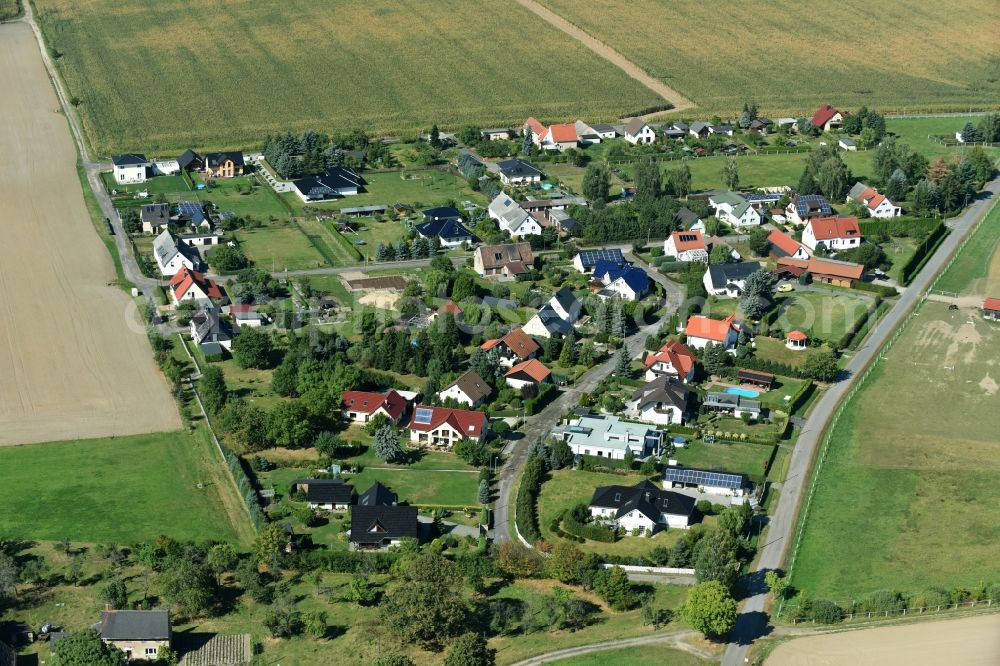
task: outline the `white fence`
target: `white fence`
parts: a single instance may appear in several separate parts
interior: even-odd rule
[[[617,566],[629,573],[638,573],[654,575],[695,575],[695,569],[691,568],[655,567],[649,567],[629,565],[618,565],[607,563],[601,563],[601,567],[607,569],[613,568]]]

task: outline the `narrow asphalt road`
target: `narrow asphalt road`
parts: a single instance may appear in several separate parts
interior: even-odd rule
[[[784,568],[793,541],[796,522],[802,499],[810,478],[810,470],[819,446],[832,418],[856,380],[875,358],[885,343],[922,299],[938,273],[952,257],[975,224],[987,214],[1000,187],[1000,177],[987,184],[986,191],[961,215],[946,222],[952,231],[896,303],[880,320],[865,343],[859,348],[846,366],[846,377],[833,385],[820,397],[809,415],[793,450],[789,469],[766,533],[756,568],[748,580],[752,595],[745,601],[723,660],[723,666],[736,666],[744,663],[751,643],[769,631],[767,615],[764,611],[768,593],[763,583],[764,571]]]

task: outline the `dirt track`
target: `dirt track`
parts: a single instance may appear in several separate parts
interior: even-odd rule
[[[953,664],[965,666],[994,666],[1000,662],[1000,615],[993,614],[936,622],[926,622],[856,631],[848,631],[796,639],[778,646],[766,661],[766,666],[856,666],[896,664],[911,666],[939,666],[943,664]]]
[[[57,112],[59,104],[42,63],[38,46],[28,24],[0,24],[0,134],[0,220],[3,232],[3,257],[0,261],[0,445],[176,430],[181,425],[174,401],[155,363],[141,327],[127,325],[136,318],[129,297],[118,288],[107,286],[115,277],[112,260],[93,229],[75,169],[76,155],[65,117]]]

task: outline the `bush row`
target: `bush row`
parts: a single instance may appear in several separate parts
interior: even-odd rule
[[[867,237],[875,236],[920,237],[931,233],[940,222],[933,219],[903,220],[895,219],[883,220],[868,219],[859,221],[859,226],[862,234]]]
[[[536,542],[541,536],[538,526],[537,515],[537,497],[544,479],[545,471],[544,463],[541,457],[537,455],[532,455],[527,459],[515,503],[515,522],[518,530],[523,538],[529,542]]]
[[[895,287],[884,285],[880,285],[863,282],[858,282],[854,284],[853,289],[866,292],[874,293],[884,298],[891,298],[899,295],[899,293]]]
[[[256,485],[244,467],[240,457],[231,452],[227,451],[225,457],[228,466],[237,484],[241,496],[246,504],[250,517],[251,522],[255,530],[259,530],[265,522],[265,517],[259,502]]]
[[[981,583],[976,589],[960,587],[949,590],[938,587],[931,587],[919,593],[909,595],[892,590],[878,590],[856,600],[839,604],[831,600],[798,598],[799,603],[790,610],[791,619],[806,619],[825,624],[839,623],[847,615],[869,614],[885,616],[903,612],[904,610],[915,611],[944,609],[946,607],[973,602],[1000,602],[1000,584],[995,583],[991,584]]]
[[[583,522],[588,510],[586,505],[580,504],[565,514],[562,522],[563,530],[579,538],[608,543],[613,543],[616,539],[614,531],[608,527],[592,523]]]
[[[812,394],[815,388],[815,383],[810,380],[801,386],[795,394],[794,393],[788,402],[787,407],[788,413],[792,414],[807,401]]]
[[[881,302],[881,297],[876,295],[874,301],[868,308],[864,316],[857,319],[852,325],[837,341],[835,345],[835,349],[844,349],[848,347],[851,341],[857,334],[861,330],[866,326],[869,319],[877,309]]]

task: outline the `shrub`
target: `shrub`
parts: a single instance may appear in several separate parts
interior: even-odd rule
[[[843,617],[843,612],[840,607],[831,601],[823,599],[817,599],[812,601],[810,608],[810,616],[815,622],[823,624],[831,624],[839,622]]]
[[[862,600],[860,606],[862,610],[873,612],[883,612],[894,611],[905,606],[903,596],[897,592],[883,589],[875,591]]]
[[[616,540],[615,532],[609,527],[588,521],[589,517],[589,511],[586,504],[578,504],[571,510],[565,513],[562,518],[562,530],[581,539],[588,539],[601,542],[612,543]]]

